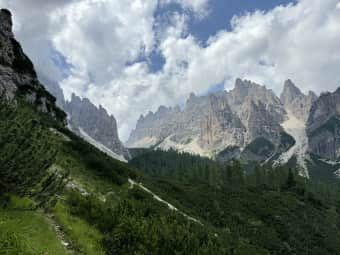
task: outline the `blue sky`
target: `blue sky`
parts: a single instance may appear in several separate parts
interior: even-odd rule
[[[197,38],[204,43],[210,36],[221,30],[227,29],[230,30],[230,21],[234,15],[242,15],[247,12],[252,12],[256,10],[268,11],[279,5],[285,5],[296,1],[290,0],[210,0],[209,4],[209,8],[211,12],[207,17],[200,21],[193,19],[189,23],[189,31]]]
[[[210,36],[214,36],[218,31],[225,30],[231,30],[231,20],[235,15],[239,16],[249,12],[253,12],[257,10],[268,11],[279,5],[284,5],[297,2],[293,0],[224,0],[210,0],[208,9],[210,13],[202,19],[191,17],[188,23],[188,33],[193,35],[202,45],[205,45]],[[164,58],[156,52],[152,52],[149,57],[149,67],[154,72],[161,70],[164,63]],[[162,8],[158,8],[155,13],[155,17],[166,15],[175,11],[179,12],[184,11],[179,4],[170,4]],[[220,84],[211,86],[215,88],[212,90],[215,91],[216,86],[223,87]]]

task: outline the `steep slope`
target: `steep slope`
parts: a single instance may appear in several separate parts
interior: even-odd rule
[[[235,84],[235,88],[229,92],[225,91],[213,93],[206,96],[197,96],[191,94],[183,110],[178,107],[172,108],[168,108],[161,106],[156,113],[149,113],[146,117],[142,116],[138,121],[135,130],[133,130],[127,143],[128,147],[149,147],[153,146],[164,150],[171,148],[204,156],[213,157],[222,151],[229,147],[237,147],[243,149],[249,144],[257,138],[261,137],[267,140],[274,145],[274,151],[279,152],[287,150],[286,146],[281,146],[282,136],[284,131],[280,126],[280,122],[283,121],[286,113],[280,101],[271,90],[251,82],[237,79]]]
[[[139,185],[129,190],[129,179],[139,181],[138,173],[126,164],[110,157],[65,128],[65,121],[56,117],[55,110],[60,111],[60,116],[67,116],[56,107],[52,96],[45,91],[44,97],[32,97],[43,88],[34,75],[33,65],[29,65],[31,74],[27,73],[25,68],[14,69],[10,66],[2,66],[8,72],[0,75],[2,81],[9,80],[2,83],[0,102],[0,254],[20,254],[27,255],[48,253],[49,254],[86,254],[90,255],[109,254],[166,254],[170,247],[177,254],[184,254],[187,249],[199,255],[201,250],[212,251],[217,254],[222,254],[224,248],[211,230],[189,220],[187,214],[169,210],[166,206],[155,199]],[[11,14],[6,10],[1,10],[0,19],[4,17],[10,21]],[[23,76],[29,76],[24,85],[15,83]],[[21,91],[21,86],[25,86],[30,89]]]
[[[12,18],[11,13],[7,10],[1,8],[0,15],[0,95],[9,100],[13,100],[16,95],[20,96],[26,101],[36,106],[38,110],[44,113],[47,113],[51,116],[59,121],[65,121],[65,115],[55,104],[56,99],[49,93],[45,89],[38,80],[32,63],[28,57],[24,53],[19,43],[15,39],[12,30]]]
[[[128,150],[123,145],[119,138],[118,133],[116,120],[113,116],[108,114],[106,110],[102,107],[96,107],[89,99],[85,98],[81,99],[81,98],[73,94],[69,102],[65,100],[63,92],[57,83],[54,82],[45,77],[41,77],[48,90],[57,98],[56,104],[68,114],[68,123],[70,128],[79,135],[88,140],[90,143],[118,159],[124,161],[128,160],[130,157]]]
[[[265,109],[272,117],[275,122],[281,123],[284,119],[284,115],[286,114],[285,110],[279,98],[275,94],[272,90],[268,89],[264,86],[259,85],[250,81],[245,80],[237,79],[235,83],[235,88],[227,93],[227,98],[228,102],[231,106],[235,112],[237,112],[241,120],[246,122],[248,117],[244,116],[244,111],[246,111],[242,108],[247,108],[251,107],[252,102],[256,104],[261,103],[263,104]]]
[[[334,213],[339,215],[338,208],[333,202],[328,203],[334,199],[338,200],[337,193],[329,186],[319,184],[317,185],[298,176],[285,168],[256,167],[252,173],[244,174],[245,170],[238,160],[227,166],[222,166],[214,161],[185,153],[178,154],[174,151],[148,151],[131,160],[130,164],[140,169],[148,176],[144,182],[152,185],[155,192],[162,196],[169,196],[168,201],[178,208],[190,208],[192,216],[199,215],[203,223],[209,222],[215,226],[218,236],[230,233],[233,240],[248,240],[242,243],[249,246],[241,248],[242,245],[234,248],[230,253],[253,254],[339,254],[340,235],[335,227],[329,227],[337,221]],[[220,228],[225,231],[219,232]]]
[[[68,113],[68,123],[71,129],[79,135],[83,137],[88,140],[96,146],[100,148],[107,148],[106,151],[112,151],[111,155],[112,154],[116,154],[116,158],[121,160],[128,159],[130,156],[128,151],[122,144],[118,136],[117,125],[115,118],[107,113],[105,109],[100,106],[98,108],[95,106],[86,98],[82,99],[73,94],[70,101],[65,102],[64,110]]]
[[[306,122],[309,116],[310,110],[312,106],[312,104],[316,101],[317,97],[314,93],[310,91],[307,95],[303,94],[298,87],[296,87],[294,83],[290,80],[287,80],[284,84],[284,88],[281,94],[280,98],[286,110],[293,114],[295,117],[305,122]]]
[[[277,165],[280,164],[280,165],[288,163],[293,157],[296,157],[298,166],[301,168],[300,174],[308,178],[309,176],[308,168],[306,163],[306,159],[308,150],[308,140],[306,132],[306,126],[302,119],[298,119],[294,114],[289,111],[288,112],[286,121],[282,123],[282,126],[286,132],[292,136],[295,140],[295,144],[287,151],[280,155],[279,159],[273,164]]]
[[[67,129],[63,120],[56,118],[53,111],[42,111],[37,101],[27,101],[27,93],[18,93],[19,88],[14,88],[12,96],[5,82],[3,88],[4,93],[0,99],[0,254],[21,254],[25,255],[46,254],[80,254],[95,255],[114,254],[165,255],[174,254],[193,255],[216,255],[271,254],[276,255],[297,254],[305,255],[330,254],[338,255],[340,250],[339,227],[337,223],[340,208],[338,189],[317,186],[296,177],[292,171],[278,170],[257,167],[252,175],[245,175],[241,164],[237,160],[231,165],[223,166],[211,160],[177,152],[150,151],[136,159],[142,170],[138,170],[132,166],[112,158]],[[220,117],[225,115],[237,120],[230,112],[228,105],[216,98],[212,98],[210,109],[215,113],[212,123],[216,123],[223,128],[224,124]],[[147,173],[149,169],[155,170],[153,178],[143,175],[142,171]],[[52,109],[56,109],[53,101],[48,101]],[[20,76],[20,70],[12,75]]]
[[[280,96],[280,99],[284,106],[287,112],[286,119],[282,124],[283,129],[294,138],[295,144],[286,152],[281,155],[278,160],[274,163],[275,165],[288,163],[291,159],[296,158],[297,164],[300,168],[300,174],[306,177],[309,177],[308,165],[307,165],[306,161],[308,158],[308,139],[306,131],[306,123],[309,116],[312,103],[316,101],[317,97],[313,92],[309,92],[308,95],[303,94],[299,88],[290,80],[286,80],[284,84],[283,90]]]
[[[318,100],[316,100],[312,106],[309,117],[307,123],[307,133],[309,141],[309,151],[314,154],[325,158],[332,159],[336,159],[340,158],[340,87],[335,92],[331,93],[326,93],[321,95]]]
[[[191,94],[186,103],[184,110],[182,110],[178,107],[172,108],[168,108],[161,106],[156,113],[150,113],[145,117],[141,116],[137,124],[136,129],[132,132],[127,144],[130,147],[145,147],[154,146],[165,149],[174,148],[179,150],[207,156],[211,156],[214,152],[225,148],[225,144],[234,144],[238,146],[243,146],[244,138],[243,139],[244,128],[240,120],[231,110],[225,99],[225,93],[223,92],[207,96],[199,97]]]

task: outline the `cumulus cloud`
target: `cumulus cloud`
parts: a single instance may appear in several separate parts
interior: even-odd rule
[[[235,17],[231,20],[232,30],[221,30],[216,34],[211,36],[204,46],[191,34],[187,26],[189,19],[209,15],[209,1],[205,0],[188,1],[184,0],[152,0],[148,1],[136,0],[124,1],[114,0],[34,1],[0,0],[0,4],[12,9],[15,15],[18,38],[23,42],[25,49],[33,59],[39,71],[56,77],[67,97],[73,92],[103,106],[118,119],[119,133],[125,140],[134,126],[140,114],[144,114],[151,110],[156,110],[160,104],[173,105],[184,101],[190,92],[202,93],[214,85],[225,81],[225,89],[233,88],[234,79],[238,77],[255,80],[280,93],[283,81],[289,77],[305,91],[312,90],[319,92],[326,90],[333,90],[340,85],[339,67],[340,63],[340,4],[338,0],[302,0],[286,6],[279,6],[267,12],[259,11]],[[153,16],[159,6],[175,2],[183,7],[184,12],[175,12],[161,22]],[[152,73],[148,65],[148,56],[156,51],[166,60],[161,70]],[[64,73],[65,66],[59,66],[53,58],[55,54],[64,57],[67,64],[67,78]],[[32,14],[26,10],[33,10]]]

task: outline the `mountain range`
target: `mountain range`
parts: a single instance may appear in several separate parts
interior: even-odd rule
[[[319,97],[313,92],[303,93],[290,79],[284,82],[282,93],[279,97],[270,89],[250,81],[237,79],[233,90],[227,91],[221,91],[202,96],[191,94],[183,108],[162,106],[154,113],[150,112],[145,116],[140,117],[127,142],[127,147],[157,148],[165,150],[172,149],[227,161],[233,158],[240,158],[247,161],[271,161],[275,164],[286,163],[295,156],[301,169],[301,174],[308,176],[306,163],[310,154],[330,160],[337,160],[339,156],[339,130],[340,88],[332,93],[324,93]]]
[[[326,159],[335,161],[340,157],[339,104],[340,91],[324,93],[320,96],[311,91],[305,94],[290,80],[285,81],[281,95],[277,96],[272,90],[248,80],[236,79],[234,88],[229,91],[221,91],[202,96],[190,95],[184,107],[168,107],[162,106],[154,113],[150,112],[145,116],[141,115],[125,146],[119,138],[116,119],[101,106],[97,107],[88,99],[73,94],[69,101],[65,100],[62,90],[57,83],[42,79],[47,88],[56,98],[57,105],[67,113],[67,122],[69,128],[88,141],[115,158],[125,161],[131,158],[128,148],[156,148],[166,150],[171,148],[177,150],[224,161],[234,158],[239,158],[248,161],[271,161],[275,164],[283,164],[295,157],[301,169],[303,175],[308,176],[306,160],[310,159],[310,154]],[[6,67],[0,71],[9,79],[2,78],[2,83],[7,82],[5,95],[12,98],[17,87],[25,88],[25,84],[35,80],[37,90],[45,90],[40,85],[30,60],[24,55],[20,46],[15,40],[11,30],[11,24],[2,21],[3,39],[3,47],[7,47],[1,57],[1,61]],[[42,111],[49,111],[48,105],[44,105],[47,101],[42,97],[42,101],[33,93],[28,100],[40,100]],[[14,69],[22,66],[25,74],[21,77],[12,74]],[[0,84],[0,92],[4,93],[4,86]],[[13,71],[7,68],[11,63]]]

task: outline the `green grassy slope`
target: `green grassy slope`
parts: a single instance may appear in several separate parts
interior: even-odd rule
[[[7,231],[13,231],[13,235],[6,232],[0,235],[0,243],[7,245],[0,248],[0,254],[7,254],[9,250],[16,250],[15,254],[38,254],[44,249],[51,254],[63,254],[62,242],[67,242],[67,252],[77,254],[175,254],[224,254],[224,247],[211,231],[196,223],[187,220],[183,215],[169,209],[163,204],[157,201],[149,194],[136,186],[131,188],[127,179],[140,180],[139,174],[128,165],[111,158],[66,129],[47,115],[37,112],[34,107],[18,99],[16,104],[2,103],[0,110],[0,192],[0,212],[3,226],[7,226]],[[15,196],[33,201],[31,207],[17,213],[10,209],[10,197]],[[8,215],[14,215],[23,228],[14,229],[15,221]],[[32,220],[42,228],[34,229]],[[38,234],[45,231],[47,239],[43,240],[44,236]],[[54,223],[58,227],[60,233],[53,228]],[[12,241],[12,237],[19,239],[18,243]]]
[[[33,202],[28,199],[22,199],[15,197],[11,197],[10,202],[6,208],[7,209],[0,209],[0,254],[9,254],[13,255],[20,254],[27,254],[31,255],[44,254],[45,252],[49,252],[49,254],[62,255],[68,254],[67,250],[62,245],[58,239],[52,225],[51,226],[43,213],[32,209]]]

